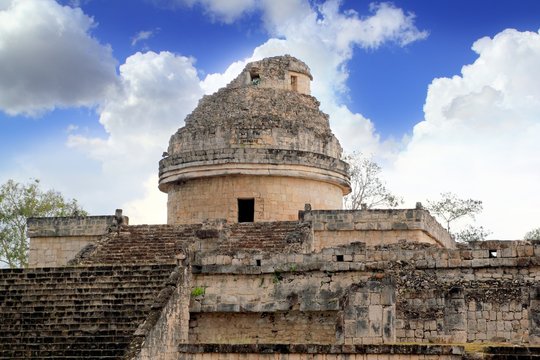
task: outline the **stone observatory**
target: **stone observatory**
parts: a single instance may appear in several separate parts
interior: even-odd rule
[[[320,111],[317,99],[310,95],[311,72],[306,63],[286,54],[249,63],[235,80],[212,95],[203,97],[194,111],[186,117],[184,125],[171,137],[167,156],[159,162],[159,189],[168,194],[168,224],[199,223],[206,220],[225,219],[229,222],[287,221],[297,219],[298,213],[308,203],[316,210],[342,209],[342,197],[350,192],[347,164],[341,160],[342,148],[329,127],[328,115]]]
[[[346,164],[340,160],[341,148],[328,126],[328,117],[320,111],[318,101],[310,95],[311,76],[307,65],[289,55],[250,63],[226,88],[204,98],[170,141],[169,155],[160,162],[160,188],[169,194],[169,224],[132,226],[119,208],[114,215],[31,218],[26,222],[30,239],[28,269],[0,269],[0,360],[54,359],[195,360],[520,360],[540,359],[540,241],[484,241],[458,244],[421,203],[409,209],[340,209],[342,196],[350,190]]]

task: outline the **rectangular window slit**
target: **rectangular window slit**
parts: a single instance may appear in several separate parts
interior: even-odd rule
[[[262,260],[258,259],[256,261],[256,266],[261,266],[261,261]]]
[[[344,260],[344,255],[336,255],[336,261],[341,262],[345,261]]]
[[[497,250],[489,250],[489,258],[497,258],[498,255]]]
[[[291,89],[295,91],[297,91],[297,76],[292,76],[292,74],[290,78],[291,80]]]
[[[254,199],[238,199],[238,223],[254,222]]]

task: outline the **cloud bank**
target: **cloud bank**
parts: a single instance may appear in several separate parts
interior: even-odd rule
[[[250,13],[259,14],[270,39],[256,48],[248,59],[239,59],[221,73],[211,74],[200,80],[194,59],[169,52],[137,53],[127,58],[117,74],[110,48],[90,36],[94,21],[80,10],[61,6],[50,0],[0,1],[0,54],[9,66],[0,70],[0,109],[7,113],[33,115],[57,107],[98,105],[99,120],[108,135],[103,138],[90,137],[77,128],[70,128],[68,146],[89,158],[81,161],[80,168],[99,169],[98,181],[83,181],[86,193],[99,194],[89,207],[97,208],[110,197],[125,209],[134,222],[164,222],[166,197],[157,190],[157,164],[170,136],[183,124],[183,119],[196,105],[198,97],[215,91],[233,79],[249,61],[287,53],[306,61],[315,77],[311,91],[321,102],[322,109],[330,115],[332,128],[347,151],[358,150],[376,155],[390,164],[386,169],[386,178],[393,191],[405,197],[410,205],[445,191],[484,200],[484,212],[477,221],[493,231],[496,238],[515,238],[537,225],[540,172],[540,36],[537,32],[503,31],[492,38],[486,37],[475,42],[472,48],[478,56],[475,62],[464,66],[460,74],[450,78],[434,79],[427,91],[424,109],[425,117],[399,145],[382,140],[371,120],[349,110],[343,100],[347,95],[348,65],[357,49],[375,49],[386,44],[400,47],[426,38],[428,33],[415,27],[413,15],[387,3],[372,5],[366,15],[343,9],[339,1],[331,0],[313,6],[306,0],[273,1],[269,0],[224,2],[209,0],[181,0],[182,5],[199,6],[214,20],[231,23]],[[27,163],[44,178],[48,169]],[[51,166],[59,180],[59,166]],[[35,20],[21,25],[22,18]]]
[[[10,115],[24,114],[34,116],[57,107],[82,106],[90,106],[97,103],[106,96],[106,91],[116,82],[116,61],[113,57],[111,48],[92,37],[91,31],[95,24],[92,18],[87,16],[79,9],[59,5],[54,0],[7,0],[0,5],[0,57],[2,65],[0,69],[0,110]]]
[[[406,195],[412,201],[437,196],[440,192],[451,191],[465,197],[471,197],[484,201],[484,211],[477,221],[493,231],[495,237],[506,239],[522,236],[526,231],[538,226],[540,190],[540,68],[540,34],[533,32],[521,32],[508,28],[492,38],[485,37],[475,42],[471,48],[479,55],[475,62],[462,68],[461,75],[433,80],[428,90],[424,110],[426,119],[416,125],[409,143],[398,155],[393,168],[387,173],[393,189]]]
[[[104,103],[99,120],[108,134],[108,138],[94,138],[76,134],[71,134],[68,139],[68,146],[83,152],[101,164],[103,176],[111,180],[111,191],[119,191],[123,193],[124,208],[127,214],[131,214],[132,222],[165,222],[166,207],[165,203],[166,197],[157,190],[157,164],[167,146],[170,137],[181,125],[185,116],[194,108],[202,93],[198,76],[192,59],[167,52],[156,53],[148,52],[131,55],[120,68],[120,84]]]
[[[212,93],[236,77],[247,62],[270,56],[288,53],[308,61],[316,80],[313,85],[314,94],[325,105],[323,109],[330,113],[339,136],[347,142],[358,146],[369,147],[375,151],[380,148],[373,124],[361,115],[351,113],[346,107],[339,104],[339,98],[346,90],[347,71],[345,65],[352,56],[354,46],[374,48],[390,41],[402,46],[412,41],[425,38],[426,33],[415,29],[412,15],[405,15],[402,10],[386,4],[371,7],[371,15],[363,19],[356,13],[342,11],[339,7],[339,2],[331,1],[316,8],[309,6],[308,2],[295,0],[279,3],[272,1],[258,2],[270,34],[281,37],[272,39],[255,49],[251,57],[234,63],[222,73],[208,75],[202,82],[198,79],[196,69],[191,59],[166,52],[158,53],[138,53],[128,58],[120,68],[119,86],[109,96],[100,112],[100,121],[108,134],[108,139],[90,138],[79,135],[70,135],[69,146],[82,151],[101,163],[105,176],[127,182],[135,178],[145,183],[145,189],[128,186],[124,191],[130,190],[134,194],[142,194],[137,198],[128,198],[123,206],[134,222],[164,222],[166,218],[153,215],[164,214],[166,197],[159,193],[155,176],[159,155],[167,147],[169,137],[183,124],[183,119],[196,105],[197,100],[203,93]],[[220,17],[224,15],[223,11],[229,11],[226,20],[251,9],[252,2],[230,2],[231,8],[216,8],[218,2],[202,1],[206,11]],[[370,32],[341,34],[351,27],[362,29],[372,29],[376,35]]]
[[[311,69],[314,79],[312,86],[312,94],[320,100],[322,110],[329,114],[332,128],[347,151],[359,150],[369,153],[377,153],[382,158],[389,157],[391,152],[390,144],[382,143],[371,120],[360,114],[351,112],[343,103],[342,97],[347,94],[348,62],[353,56],[354,48],[375,49],[384,44],[393,44],[400,46],[425,39],[429,34],[415,27],[413,14],[407,14],[402,10],[388,3],[371,4],[369,16],[362,16],[356,12],[341,9],[339,1],[329,0],[315,7],[310,6],[308,2],[300,0],[280,1],[265,0],[259,3],[266,29],[273,38],[255,49],[251,57],[234,63],[222,74],[210,74],[204,80],[202,85],[206,93],[211,93],[224,86],[238,74],[248,62],[271,56],[290,54],[306,62]]]

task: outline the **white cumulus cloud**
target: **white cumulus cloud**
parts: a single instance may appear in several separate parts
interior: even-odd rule
[[[131,45],[134,46],[139,42],[142,41],[147,40],[154,36],[155,35],[155,31],[153,30],[142,30],[144,31],[139,31],[131,40]]]
[[[120,68],[120,83],[101,108],[100,121],[109,136],[105,138],[93,138],[78,134],[70,134],[68,145],[83,152],[93,159],[102,163],[102,175],[110,180],[110,191],[121,192],[123,201],[129,202],[131,207],[141,208],[139,204],[144,200],[138,198],[147,196],[151,204],[155,204],[155,199],[161,197],[165,208],[165,196],[159,193],[156,181],[153,193],[148,193],[148,177],[157,174],[159,160],[162,153],[167,147],[170,136],[183,124],[183,119],[195,106],[202,93],[198,76],[192,59],[167,52],[156,53],[148,52],[131,55]],[[154,207],[147,207],[149,218],[153,219],[152,214],[163,211]]]
[[[401,10],[386,5],[372,8],[372,14],[362,19],[358,14],[341,11],[337,2],[319,8],[311,7],[308,1],[281,2],[289,11],[284,11],[273,2],[259,2],[267,25],[272,27],[271,34],[278,34],[282,39],[272,39],[255,49],[251,57],[233,63],[224,73],[208,75],[204,81],[200,81],[192,59],[165,52],[159,53],[138,53],[128,58],[120,68],[120,83],[101,108],[100,121],[108,134],[108,138],[90,138],[82,135],[70,134],[69,145],[82,151],[102,164],[103,173],[125,196],[124,206],[134,222],[164,222],[165,195],[159,193],[155,176],[161,152],[166,148],[170,136],[181,126],[186,115],[194,108],[199,97],[204,93],[212,93],[238,75],[247,62],[269,56],[289,53],[307,61],[312,69],[315,79],[313,91],[323,104],[323,109],[332,115],[336,131],[345,143],[376,151],[380,146],[372,123],[361,115],[353,113],[339,103],[339,96],[346,88],[347,73],[345,65],[352,55],[353,46],[375,47],[390,40],[404,46],[398,34],[402,28],[409,32],[414,26],[405,24],[413,19],[407,16],[396,18],[395,23],[390,26],[388,20],[375,21],[379,17],[387,17],[385,9],[402,14]],[[341,32],[353,24],[367,24],[380,22],[392,27],[393,31],[381,31],[375,43],[373,37],[351,36],[341,42],[337,40]],[[230,2],[230,14],[239,14],[251,8],[251,2]],[[221,15],[211,1],[201,1],[208,11]],[[417,31],[419,40],[424,37],[423,32]],[[291,10],[295,21],[289,21]]]
[[[94,21],[79,9],[66,6],[61,6],[52,0],[9,0],[1,2],[0,11],[0,87],[0,110],[12,115],[22,114],[35,115],[55,107],[82,106],[94,105],[104,97],[109,87],[116,79],[116,62],[108,45],[103,45],[90,35],[91,30],[95,25]]]
[[[229,24],[232,23],[246,13],[256,9],[258,0],[151,0],[155,5],[167,8],[188,7],[192,7],[196,5],[202,6],[205,12],[209,15],[212,20],[215,20]]]
[[[370,5],[370,16],[362,16],[355,12],[341,8],[341,1],[329,0],[315,7],[302,0],[275,1],[265,0],[259,3],[267,29],[271,35],[279,37],[271,39],[255,49],[251,57],[234,63],[221,74],[210,74],[204,79],[203,86],[206,93],[212,93],[232,80],[243,68],[247,62],[261,59],[268,56],[290,54],[306,62],[311,69],[314,79],[312,86],[312,94],[320,100],[322,110],[329,114],[332,127],[346,151],[360,150],[366,153],[375,153],[380,158],[388,158],[392,151],[388,143],[381,141],[372,122],[360,114],[353,113],[343,104],[342,97],[347,91],[346,83],[348,76],[347,63],[352,58],[355,47],[374,49],[386,43],[393,43],[403,47],[411,42],[424,39],[428,36],[427,32],[417,29],[414,24],[414,16],[388,3]]]
[[[354,47],[375,48],[388,41],[403,46],[410,41],[424,39],[425,33],[414,28],[413,17],[390,5],[384,4],[372,7],[367,17],[341,8],[339,2],[331,0],[318,6],[312,6],[307,0],[229,2],[230,8],[217,10],[217,2],[200,0],[201,5],[209,12],[226,20],[225,12],[235,19],[256,6],[270,35],[274,37],[255,49],[250,59],[240,59],[222,73],[210,74],[201,82],[193,59],[167,52],[155,52],[137,53],[129,57],[119,69],[119,76],[98,108],[99,120],[107,135],[103,137],[89,137],[83,129],[69,128],[67,146],[87,156],[77,166],[85,171],[82,180],[75,180],[79,171],[70,172],[69,183],[84,183],[84,195],[75,197],[85,200],[89,209],[103,209],[108,213],[109,209],[122,206],[135,213],[131,215],[133,222],[164,222],[165,195],[159,193],[155,176],[162,151],[166,149],[170,137],[183,123],[184,118],[196,105],[199,98],[205,93],[211,93],[237,76],[247,62],[269,56],[290,54],[306,61],[311,68],[315,79],[312,85],[313,94],[319,99],[323,110],[331,115],[332,126],[347,150],[359,148],[367,152],[381,151],[382,147],[372,122],[361,115],[351,112],[340,99],[347,91],[346,81],[348,77],[347,64],[353,55]],[[98,42],[87,36],[93,22],[78,9],[64,8],[54,7],[88,22],[82,34],[99,46]],[[346,33],[350,27],[377,29],[376,34],[358,33]],[[57,95],[47,106],[68,106],[81,104],[76,102],[59,102]],[[43,0],[43,4],[50,4],[49,0]],[[54,37],[54,43],[62,40]],[[38,18],[43,14],[32,14]],[[46,89],[56,91],[53,86]],[[28,0],[32,4],[38,0]],[[70,76],[80,81],[78,76]],[[37,166],[44,171],[48,169]]]
[[[484,212],[478,219],[478,223],[490,229],[494,238],[520,238],[526,231],[539,226],[540,212],[538,205],[540,197],[540,90],[540,34],[533,32],[524,32],[508,29],[491,38],[485,37],[475,42],[472,49],[479,55],[475,62],[462,68],[462,73],[451,78],[439,78],[434,80],[429,87],[424,108],[425,120],[416,125],[407,147],[397,157],[394,168],[388,173],[394,189],[405,195],[412,203],[428,197],[435,198],[439,192],[451,191],[461,196],[484,200]]]

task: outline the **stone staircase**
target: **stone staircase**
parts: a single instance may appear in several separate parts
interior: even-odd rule
[[[153,225],[125,226],[118,232],[111,233],[105,236],[95,245],[90,249],[79,254],[70,264],[75,265],[118,264],[132,264],[136,263],[157,264],[176,264],[176,254],[185,253],[189,245],[200,241],[209,243],[214,250],[221,253],[242,250],[273,251],[295,252],[299,250],[309,231],[309,225],[295,221],[282,221],[278,222],[243,223],[226,224],[221,228],[204,228],[201,224],[187,225]]]
[[[123,226],[120,232],[108,234],[98,242],[93,250],[81,256],[75,263],[82,264],[124,264],[139,263],[172,264],[176,263],[176,254],[183,252],[185,247],[189,242],[193,242],[201,225],[172,226],[168,225],[155,225]]]
[[[138,327],[149,315],[152,307],[156,308],[155,299],[174,269],[175,265],[142,265],[116,266],[96,266],[25,269],[0,269],[0,359],[119,359],[126,353]]]
[[[305,226],[296,221],[281,221],[277,222],[239,223],[230,225],[230,232],[228,241],[220,243],[220,250],[226,251],[231,249],[240,250],[255,250],[270,251],[268,250],[284,251],[299,246],[306,239]]]

